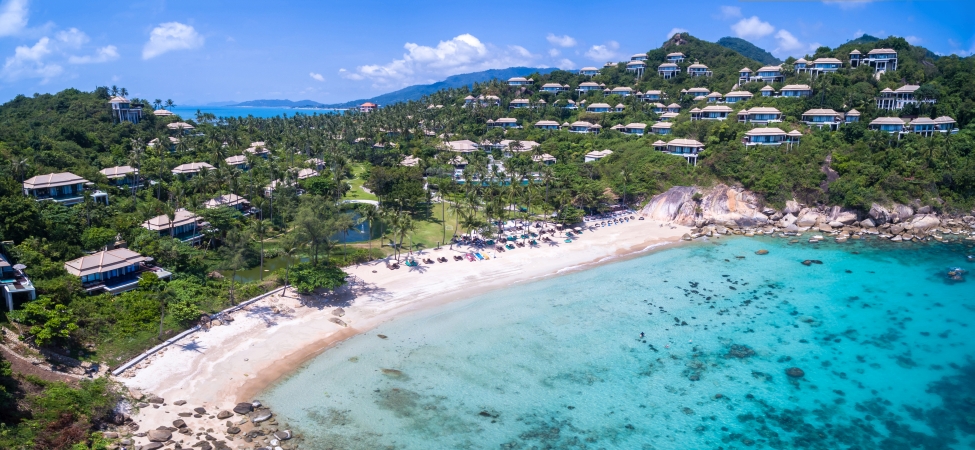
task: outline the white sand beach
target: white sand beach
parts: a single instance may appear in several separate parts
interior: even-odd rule
[[[467,252],[467,247],[424,251],[416,259],[446,257],[450,262],[389,270],[384,260],[345,269],[355,278],[351,284],[331,296],[298,298],[293,292],[263,299],[235,313],[233,323],[193,334],[125,373],[119,378],[125,385],[165,398],[165,406],[143,408],[134,418],[142,431],[170,425],[180,412],[191,412],[194,407],[204,407],[208,412],[200,418],[184,418],[192,429],[213,428],[215,437],[223,439],[226,422],[206,417],[220,410],[229,410],[238,402],[251,401],[262,391],[332,345],[409,312],[516,284],[553,276],[635,254],[678,241],[688,228],[647,220],[627,223],[585,232],[570,244],[557,237],[554,243],[543,242],[536,248],[525,247],[501,253],[490,250],[481,253],[491,258],[483,261],[455,261],[452,256]],[[346,327],[334,322],[333,309],[343,307]],[[183,399],[187,404],[177,407],[172,404]]]

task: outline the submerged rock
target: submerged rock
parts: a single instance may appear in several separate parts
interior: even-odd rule
[[[792,367],[785,370],[785,371],[788,376],[792,378],[800,378],[804,377],[804,371],[801,369],[797,367]]]
[[[755,351],[749,347],[744,345],[732,344],[729,351],[725,356],[725,358],[735,358],[742,359],[750,357],[755,355]]]
[[[770,252],[769,251],[764,249],[761,249],[757,251],[754,253],[757,255],[766,255]]]

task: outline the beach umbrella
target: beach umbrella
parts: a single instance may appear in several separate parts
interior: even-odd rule
[[[575,227],[574,230],[577,231],[582,231],[581,227]]]
[[[23,264],[17,264],[13,266],[13,269],[18,270],[22,270],[26,269],[26,266]]]

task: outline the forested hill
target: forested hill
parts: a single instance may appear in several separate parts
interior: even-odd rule
[[[469,87],[477,83],[483,83],[495,79],[503,81],[513,77],[522,77],[537,73],[544,74],[552,72],[555,68],[542,68],[513,67],[504,69],[492,69],[484,71],[450,76],[443,80],[432,84],[410,86],[399,90],[367,99],[355,100],[343,103],[323,106],[333,108],[348,108],[360,105],[365,102],[371,102],[383,106],[395,103],[417,100],[441,90],[454,88]]]
[[[747,57],[755,60],[765,65],[776,65],[781,63],[782,61],[766,51],[743,39],[734,37],[725,37],[718,40],[717,44],[735,51]]]

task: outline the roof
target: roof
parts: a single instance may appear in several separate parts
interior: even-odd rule
[[[376,107],[379,106],[375,104],[370,102],[366,102],[362,104],[361,103],[360,107]]]
[[[793,130],[789,132],[788,131],[787,136],[802,136],[802,134],[800,131],[796,130]]]
[[[477,145],[473,142],[469,140],[460,140],[458,141],[451,141],[447,142],[447,146],[453,151],[460,152],[472,152],[478,150]]]
[[[815,64],[828,63],[837,63],[842,64],[842,61],[836,58],[832,58],[826,57],[824,58],[818,58],[812,62]]]
[[[545,153],[541,154],[543,155],[537,155],[532,157],[533,162],[534,161],[556,161],[555,157],[549,154]]]
[[[641,61],[631,61],[626,64],[628,66],[645,66],[646,64],[645,62]]]
[[[179,165],[172,169],[172,173],[177,174],[181,174],[198,173],[201,169],[214,170],[215,168],[211,165],[205,162],[195,162]]]
[[[680,139],[675,139],[668,142],[667,143],[668,146],[699,147],[702,148],[705,146],[702,143],[696,140],[679,138]]]
[[[699,93],[706,94],[710,92],[710,90],[706,88],[701,87],[697,87],[695,88],[691,88],[686,90],[686,93],[690,94]]]
[[[297,175],[297,179],[301,180],[320,175],[319,172],[314,169],[306,168],[298,171]]]
[[[675,63],[663,63],[658,66],[658,71],[659,69],[672,68],[676,69],[680,67]]]
[[[523,77],[513,77],[508,79],[508,82],[527,82],[528,80],[527,78]]]
[[[69,172],[62,172],[36,176],[25,180],[23,184],[25,189],[37,189],[66,186],[82,183],[88,183],[88,180]]]
[[[679,116],[679,114],[677,113],[672,112],[668,112],[660,115],[660,118],[675,118]]]
[[[803,58],[801,58],[795,61],[794,60],[794,64],[801,63],[808,63],[808,61]]]
[[[420,159],[416,157],[408,155],[401,161],[400,165],[408,167],[413,167],[418,165],[420,161]]]
[[[185,129],[194,129],[196,128],[192,125],[184,122],[174,122],[166,125],[168,129],[172,130]]]
[[[249,202],[245,199],[235,194],[230,194],[222,195],[209,200],[204,204],[205,208],[210,209],[226,206],[236,206],[242,204],[248,204]]]
[[[747,67],[745,67],[738,71],[741,72],[753,72],[752,70]]]
[[[124,267],[145,261],[146,257],[126,248],[119,248],[113,250],[103,251],[99,252],[73,260],[64,263],[65,270],[72,275],[79,277],[103,272]]]
[[[917,85],[905,85],[898,88],[893,92],[898,93],[912,93],[916,91],[921,86]]]
[[[112,179],[121,178],[133,173],[137,174],[138,170],[127,165],[125,166],[119,166],[107,168],[100,170],[99,172],[107,177],[107,178]]]
[[[644,129],[648,126],[647,125],[642,123],[632,123],[625,125],[624,129],[625,128]]]
[[[713,92],[707,95],[708,98],[720,98],[724,96],[721,93],[717,92]]]
[[[696,69],[694,68],[700,69],[702,68],[705,69],[709,68],[706,65],[698,63],[693,63],[695,64],[692,64],[687,68],[692,69]]]
[[[628,87],[617,87],[612,89],[612,92],[632,92],[633,90],[632,88]]]
[[[238,165],[247,163],[247,158],[243,155],[237,155],[225,158],[225,162],[229,165]]]
[[[861,114],[860,112],[855,109],[852,109],[845,114],[848,116],[860,116]]]
[[[680,105],[676,103],[672,103],[669,105],[667,105],[667,108],[680,108]]]
[[[755,95],[750,92],[746,91],[733,91],[725,95],[725,97],[752,97]]]
[[[154,231],[158,231],[169,230],[170,228],[188,224],[195,222],[199,219],[199,216],[183,208],[175,210],[172,222],[166,214],[157,216],[142,223],[142,227]]]
[[[897,117],[879,117],[870,122],[870,125],[903,125],[905,121]]]
[[[930,118],[924,117],[919,117],[914,119],[909,122],[909,125],[915,125],[936,124],[935,120]]]
[[[563,86],[558,83],[547,83],[543,85],[542,84],[542,88],[563,88],[561,87]]]
[[[722,105],[711,105],[713,106],[708,106],[702,109],[701,112],[729,112],[729,113],[733,111],[731,107],[726,106]]]
[[[890,53],[897,54],[896,50],[888,48],[882,48],[878,49],[869,50],[868,55],[879,54],[892,54]]]
[[[859,50],[855,49],[849,53],[852,55],[855,54],[861,54],[861,52]]]
[[[953,118],[946,116],[941,116],[935,119],[934,118],[935,123],[941,124],[956,123],[956,122]]]
[[[496,123],[517,123],[517,119],[515,118],[500,118],[493,122]]]
[[[679,52],[675,52],[667,54],[667,57],[677,56],[681,56],[681,57],[685,56],[683,53]]]
[[[649,90],[645,92],[644,95],[663,95],[663,91],[659,90]]]
[[[516,104],[514,103],[522,104],[522,103],[526,104],[530,103],[530,100],[528,99],[514,99],[509,102],[512,104]]]
[[[766,85],[759,91],[773,91],[774,93],[775,89],[774,88],[768,85]]]
[[[593,82],[584,82],[579,84],[579,87],[584,87],[582,86],[591,87],[597,87],[601,86],[597,83]]]
[[[535,126],[559,126],[559,124],[557,121],[549,120],[542,120],[535,123]]]
[[[772,107],[753,107],[753,108],[739,112],[739,114],[743,112],[747,111],[748,114],[781,114],[781,111],[776,108]]]
[[[465,159],[460,156],[455,156],[457,157],[452,158],[448,163],[455,166],[460,165],[465,165],[469,163],[465,160]]]
[[[598,69],[596,67],[588,66],[580,69],[580,73],[582,71],[598,71]]]
[[[596,151],[592,151],[586,154],[585,157],[596,158],[601,158],[609,155],[613,153],[613,151],[608,149],[604,149],[606,150]]]
[[[781,71],[781,66],[779,65],[775,65],[777,66],[764,66],[759,69],[758,68],[758,72],[769,71]]]
[[[610,108],[610,105],[606,103],[596,103],[589,105],[588,108]]]
[[[812,115],[827,116],[825,115],[833,116],[837,116],[841,115],[832,109],[811,109],[803,113],[803,115]]]
[[[784,135],[787,133],[779,128],[773,127],[767,128],[754,128],[748,131],[745,135],[748,136],[761,136],[780,135]]]
[[[107,102],[112,103],[130,103],[130,101],[124,97],[120,96],[114,96]]]
[[[658,139],[658,140],[653,143],[652,145],[655,146],[665,145],[668,144],[664,141]]]
[[[639,53],[631,55],[631,58],[638,57],[647,57],[647,54],[645,53]]]
[[[798,84],[800,85],[787,85],[781,88],[780,91],[791,90],[811,90],[811,87],[807,85],[803,84]]]
[[[590,123],[585,121],[576,121],[569,125],[572,127],[593,127],[593,124]]]
[[[651,129],[653,129],[672,128],[673,124],[674,123],[668,122],[658,122],[652,125]]]
[[[521,152],[528,151],[534,148],[539,146],[540,144],[534,141],[528,140],[523,140],[519,141],[513,140],[502,140],[497,144],[502,147],[506,147],[513,151],[517,152]]]
[[[156,116],[164,117],[165,116],[171,116],[175,114],[165,109],[159,109],[152,112]]]

